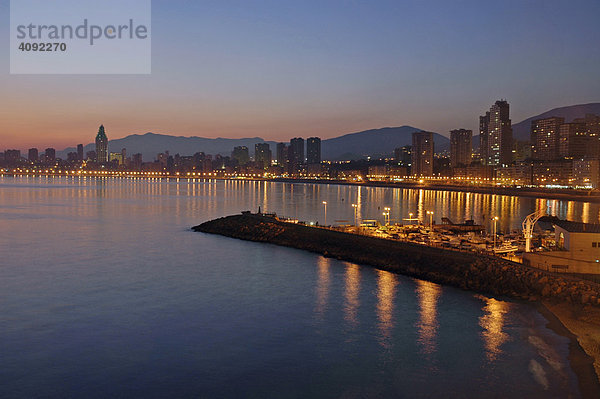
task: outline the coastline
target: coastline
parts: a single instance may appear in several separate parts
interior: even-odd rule
[[[584,192],[574,189],[554,189],[532,188],[498,187],[489,186],[455,185],[428,183],[395,182],[391,183],[371,181],[363,182],[351,182],[343,180],[331,180],[299,178],[271,178],[253,177],[199,176],[165,174],[155,175],[145,175],[141,172],[126,172],[96,173],[92,171],[88,173],[33,173],[0,171],[0,175],[15,176],[52,176],[79,177],[83,176],[104,178],[111,177],[133,178],[138,179],[142,178],[153,179],[161,178],[170,179],[205,180],[257,181],[297,184],[311,184],[390,188],[455,192],[467,192],[471,193],[546,199],[596,203],[600,203],[600,193]]]
[[[548,321],[547,328],[569,339],[569,363],[572,370],[577,375],[580,392],[583,398],[600,398],[600,310],[590,307],[585,310],[595,312],[594,321],[582,321],[575,315],[584,311],[568,304],[560,304],[544,301],[537,304],[536,308]]]
[[[256,179],[259,180],[268,180],[289,183],[306,183],[357,186],[369,187],[396,188],[420,190],[448,191],[451,192],[465,192],[483,194],[497,195],[558,200],[600,203],[600,193],[592,193],[584,194],[580,190],[570,189],[555,189],[529,188],[498,187],[484,186],[460,185],[454,185],[423,183],[396,182],[392,183],[371,181],[369,182],[350,182],[342,180],[300,179],[277,178],[273,179]]]
[[[250,241],[267,243],[310,251],[324,256],[352,262],[432,282],[456,287],[485,295],[509,297],[513,299],[530,301],[548,321],[548,328],[570,339],[569,360],[572,369],[577,376],[582,397],[600,398],[600,285],[575,278],[555,274],[497,258],[466,253],[462,253],[421,245],[394,241],[283,222],[268,216],[246,213],[209,221],[194,227],[194,231],[220,235]],[[595,299],[590,301],[590,291]]]

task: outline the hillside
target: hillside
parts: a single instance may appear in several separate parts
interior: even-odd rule
[[[538,115],[525,119],[525,120],[513,125],[513,138],[520,140],[530,140],[530,134],[531,122],[534,120],[555,116],[560,117],[564,117],[566,122],[571,122],[573,119],[583,117],[588,113],[600,115],[600,103],[591,103],[587,104],[583,104],[556,108]]]
[[[197,152],[212,154],[230,155],[232,150],[236,146],[247,146],[251,156],[254,156],[254,144],[266,142],[270,144],[274,158],[276,153],[276,142],[265,140],[259,137],[238,139],[190,137],[180,137],[151,133],[147,133],[143,135],[131,135],[124,138],[109,141],[109,152],[120,152],[122,148],[126,148],[128,154],[142,153],[144,161],[152,161],[158,153],[168,151],[172,154],[191,155]],[[412,133],[422,129],[406,126],[401,127],[392,127],[349,134],[331,139],[323,140],[322,145],[323,158],[332,160],[365,158],[369,156],[389,155],[393,153],[394,148],[412,143]],[[448,148],[449,139],[438,134],[434,134],[436,148]],[[76,148],[67,148],[56,155],[65,159],[67,153],[76,151]],[[84,146],[84,152],[95,150],[95,143]]]
[[[236,146],[247,146],[252,157],[255,143],[269,142],[274,156],[276,152],[276,141],[266,141],[260,137],[236,139],[219,138],[187,137],[148,133],[142,135],[134,134],[121,139],[111,140],[109,144],[109,151],[118,152],[123,148],[127,149],[128,154],[143,153],[144,162],[154,160],[158,153],[168,151],[172,154],[191,155],[197,152],[212,154],[230,155],[232,150]],[[360,159],[370,156],[375,157],[392,155],[394,148],[412,144],[412,133],[423,129],[409,126],[388,127],[352,133],[322,141],[322,159],[337,160]],[[563,117],[569,122],[576,118],[583,117],[588,113],[600,114],[600,103],[590,103],[557,108],[526,119],[513,125],[514,138],[520,140],[529,140],[531,121],[537,119],[554,116]],[[440,152],[449,150],[449,138],[434,132],[435,151]],[[66,154],[75,150],[75,148],[68,148],[57,153],[60,158],[66,158]],[[474,131],[473,144],[474,148],[479,148],[479,136]],[[96,146],[92,143],[84,147],[85,152],[94,150]],[[306,132],[305,139],[311,136],[310,132]]]
[[[365,158],[368,156],[376,157],[392,154],[395,148],[407,145],[412,145],[412,133],[422,130],[409,126],[403,126],[401,127],[388,127],[380,129],[376,129],[344,135],[333,139],[324,140],[322,144],[322,153],[324,159],[338,160],[339,159],[356,159]],[[449,147],[449,139],[439,134],[434,133],[434,141],[436,151],[445,149]]]

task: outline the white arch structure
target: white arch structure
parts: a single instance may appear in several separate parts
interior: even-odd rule
[[[546,215],[546,208],[537,211],[531,214],[526,217],[522,224],[524,237],[526,241],[526,247],[525,252],[531,252],[531,246],[533,235],[534,226],[540,218]]]

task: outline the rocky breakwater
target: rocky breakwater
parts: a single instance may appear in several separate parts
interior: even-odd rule
[[[321,228],[283,222],[273,217],[246,213],[209,221],[193,228],[194,231],[221,235],[244,240],[268,243],[310,251],[329,257],[360,264],[373,266],[377,268],[484,294],[505,296],[532,301],[546,300],[589,305],[600,307],[600,285],[595,283],[558,275],[498,258],[472,253],[460,252],[411,243],[383,239]]]

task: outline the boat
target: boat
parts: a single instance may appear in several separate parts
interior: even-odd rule
[[[492,250],[496,254],[504,254],[516,252],[519,250],[519,246],[513,245],[509,243],[506,243]]]

